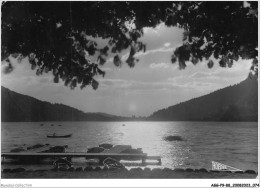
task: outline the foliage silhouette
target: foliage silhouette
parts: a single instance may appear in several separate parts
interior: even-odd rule
[[[123,62],[120,56],[122,50],[130,49],[129,56],[125,62],[132,68],[139,59],[135,59],[135,53],[146,50],[146,45],[139,40],[143,34],[143,27],[154,27],[163,22],[169,27],[174,26],[184,29],[183,44],[174,50],[171,60],[173,64],[178,61],[180,69],[185,69],[187,60],[195,64],[204,59],[208,60],[208,68],[213,67],[214,63],[211,58],[219,59],[219,65],[223,67],[229,67],[240,58],[245,59],[253,59],[251,71],[256,74],[258,69],[258,2],[141,2],[2,2],[2,41],[1,50],[2,60],[8,64],[3,72],[10,73],[13,69],[9,56],[21,59],[28,57],[32,69],[36,70],[37,75],[47,72],[52,71],[55,83],[63,80],[66,86],[74,88],[78,85],[82,88],[90,85],[97,90],[98,82],[93,78],[97,75],[105,75],[104,71],[100,68],[106,61],[109,54],[115,54],[113,59],[115,66],[121,66]],[[101,49],[97,43],[96,38],[106,39],[107,45]]]

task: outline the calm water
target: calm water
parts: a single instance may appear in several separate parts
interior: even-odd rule
[[[176,122],[44,122],[44,126],[40,126],[40,122],[27,123],[1,123],[1,144],[2,152],[7,152],[11,149],[24,144],[28,146],[39,143],[44,144],[48,143],[55,145],[69,145],[68,151],[75,152],[86,152],[87,148],[95,146],[101,143],[124,144],[131,145],[137,147],[143,148],[143,151],[149,155],[160,155],[162,158],[162,167],[167,167],[174,168],[178,167],[203,168],[211,169],[211,161],[217,161],[243,170],[250,169],[257,170],[258,162],[258,127],[256,122]],[[66,133],[73,133],[72,138],[65,138],[55,139],[47,138],[45,135],[54,132],[59,134]],[[163,140],[163,136],[176,135],[183,137],[184,141],[178,141],[168,142]],[[63,126],[58,126],[60,124]]]

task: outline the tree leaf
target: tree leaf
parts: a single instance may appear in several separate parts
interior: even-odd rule
[[[184,60],[179,60],[179,69],[181,70],[186,68],[186,64]]]
[[[104,65],[106,63],[106,59],[104,57],[100,55],[98,59],[99,59],[99,63],[100,65]]]
[[[59,83],[59,78],[58,74],[54,76],[54,83]]]
[[[119,55],[115,55],[113,61],[115,66],[120,67],[121,67],[122,63],[121,59],[120,59]]]
[[[10,59],[7,59],[7,63],[4,67],[3,69],[3,73],[7,74],[11,73],[14,69],[14,68],[10,61],[8,60]]]
[[[210,68],[210,69],[214,66],[214,62],[210,59],[207,64],[208,68]]]
[[[193,56],[191,60],[191,61],[195,66],[199,61],[199,59]]]
[[[176,63],[177,59],[177,57],[173,54],[172,53],[171,60],[171,61],[173,64]]]
[[[99,83],[94,79],[93,78],[91,84],[93,89],[96,90],[98,87]]]
[[[135,65],[135,58],[133,56],[129,56],[127,60],[126,59],[126,63],[130,66],[128,67],[133,68]]]
[[[223,59],[223,57],[219,62],[220,67],[226,67],[226,63]]]
[[[104,77],[105,76],[105,72],[98,68],[97,67],[98,74],[103,76]]]

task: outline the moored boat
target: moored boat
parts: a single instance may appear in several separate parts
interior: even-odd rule
[[[124,165],[117,160],[109,157],[107,158],[103,161],[103,165],[109,169],[119,169],[124,168]]]
[[[64,134],[66,135],[57,134],[53,133],[55,134],[51,134],[47,135],[47,138],[67,138],[72,136],[72,134]]]
[[[56,146],[52,146],[49,144],[35,144],[37,145],[30,146],[26,148],[27,147],[20,147],[10,150],[10,153],[15,153],[18,155],[13,155],[5,158],[8,159],[15,160],[18,162],[23,163],[27,163],[31,164],[35,163],[39,163],[46,159],[52,159],[52,157],[46,156],[38,156],[34,154],[40,153],[38,154],[47,153],[66,153],[66,148],[68,148],[68,145]],[[27,156],[26,154],[30,153]],[[31,153],[34,155],[30,155]],[[25,155],[23,155],[24,153]]]

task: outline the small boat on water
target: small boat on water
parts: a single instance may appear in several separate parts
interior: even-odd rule
[[[67,138],[72,136],[72,134],[67,134],[65,135],[55,134],[56,133],[47,135],[47,138]]]

